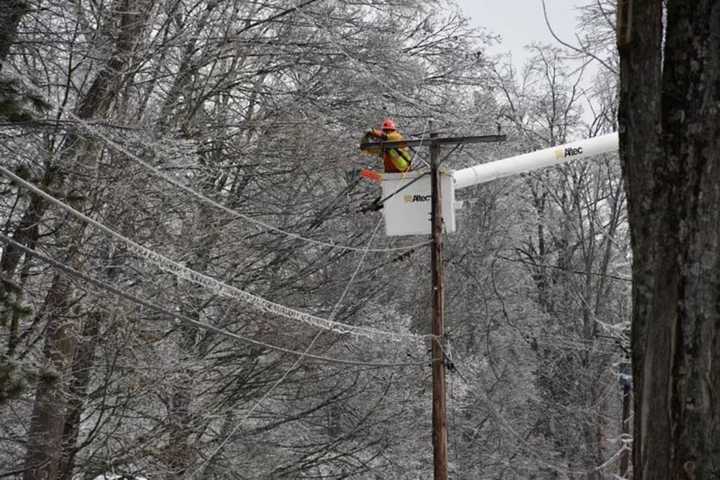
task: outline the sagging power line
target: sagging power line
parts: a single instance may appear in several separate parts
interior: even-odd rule
[[[131,240],[101,223],[85,215],[58,199],[48,194],[38,187],[14,174],[3,166],[0,166],[0,173],[20,185],[69,213],[76,218],[94,226],[114,238],[124,243],[130,251],[139,257],[152,263],[162,270],[178,277],[209,289],[219,295],[240,300],[260,310],[280,316],[287,319],[299,321],[322,329],[335,331],[336,333],[349,334],[374,338],[387,338],[398,342],[403,339],[424,340],[431,336],[387,331],[370,327],[356,326],[330,320],[293,309],[284,305],[276,303],[254,294],[226,284],[216,279],[179,264],[172,260]]]
[[[394,368],[426,365],[426,362],[385,363],[381,362],[366,362],[358,360],[342,359],[306,353],[257,340],[196,320],[177,312],[173,312],[148,300],[124,291],[107,283],[85,274],[71,267],[40,253],[21,244],[4,234],[0,232],[0,241],[12,246],[31,256],[44,262],[68,276],[76,278],[140,306],[146,307],[159,313],[166,315],[169,319],[178,320],[189,325],[232,339],[283,353],[299,356],[303,356],[317,361],[334,364],[364,366],[382,368]]]

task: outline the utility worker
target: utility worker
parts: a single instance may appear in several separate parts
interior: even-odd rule
[[[412,157],[410,150],[405,144],[384,149],[383,159],[384,161],[384,171],[387,173],[401,173],[410,171],[411,167]],[[400,141],[404,140],[403,135],[397,131],[395,122],[391,118],[386,118],[382,124],[381,130],[373,129],[366,134],[366,138],[375,138],[384,141]],[[378,155],[381,152],[377,150]]]

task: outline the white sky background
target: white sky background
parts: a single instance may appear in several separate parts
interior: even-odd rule
[[[541,0],[455,0],[466,17],[470,17],[472,26],[482,27],[489,33],[501,36],[501,43],[488,50],[489,55],[503,54],[509,52],[512,56],[512,64],[517,68],[522,68],[529,57],[528,52],[525,47],[533,43],[564,48],[550,33],[544,18]],[[577,17],[581,14],[577,7],[589,4],[593,0],[545,0],[548,19],[556,35],[565,42],[571,45],[577,45],[576,35]],[[592,81],[593,72],[598,66],[591,63],[584,78],[585,83]],[[583,103],[583,118],[587,123],[592,121],[591,110]],[[576,61],[578,67],[582,64]]]
[[[561,46],[551,35],[546,25],[543,14],[541,0],[455,0],[466,16],[470,17],[474,26],[483,27],[490,33],[501,35],[501,44],[489,52],[495,54],[511,51],[514,65],[520,66],[527,57],[523,47],[534,42],[556,46]],[[576,44],[575,38],[576,18],[579,14],[576,7],[587,3],[588,0],[545,0],[549,20],[556,34],[564,41],[571,44]]]

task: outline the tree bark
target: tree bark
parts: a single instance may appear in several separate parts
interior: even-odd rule
[[[60,442],[63,434],[64,414],[67,401],[65,388],[66,378],[65,372],[69,369],[75,350],[75,337],[72,324],[64,319],[61,313],[67,309],[70,287],[65,277],[57,274],[47,296],[46,305],[50,305],[49,311],[52,317],[48,323],[43,354],[46,364],[37,386],[28,436],[28,445],[25,460],[25,470],[22,480],[53,480],[57,478],[59,461],[61,456]]]
[[[77,444],[80,432],[81,417],[85,407],[85,402],[95,360],[95,352],[97,344],[100,325],[104,318],[103,313],[93,312],[85,316],[85,320],[72,364],[67,409],[63,430],[62,458],[58,470],[58,477],[62,480],[72,480],[73,471],[75,466],[75,460],[78,450]]]
[[[624,20],[618,39],[621,61],[620,145],[624,180],[626,185],[633,252],[633,315],[632,340],[635,401],[633,467],[635,480],[691,479],[720,478],[720,396],[712,394],[720,389],[720,236],[720,173],[719,162],[720,136],[718,117],[720,64],[717,53],[720,48],[720,3],[708,1],[667,1],[666,17],[661,0],[629,0],[621,2],[618,17]],[[663,17],[668,24],[663,32]]]
[[[28,438],[28,445],[25,460],[26,469],[23,480],[48,480],[57,478],[63,459],[68,454],[63,450],[71,447],[62,441],[72,436],[72,431],[64,435],[67,414],[78,415],[82,412],[67,411],[68,378],[73,378],[67,374],[71,367],[76,348],[80,326],[66,319],[64,315],[72,288],[61,274],[56,274],[53,285],[46,301],[47,311],[49,315],[44,354],[49,369],[57,375],[47,378],[41,378],[37,386]],[[115,98],[125,70],[143,30],[142,9],[144,0],[118,0],[113,7],[119,17],[119,28],[113,53],[96,77],[77,109],[77,116],[83,120],[107,114]],[[72,162],[82,158],[85,162],[82,167],[92,171],[97,155],[96,148],[71,133],[66,140],[67,150],[63,156],[65,162]],[[78,261],[79,249],[87,224],[79,222],[73,222],[64,228],[65,233],[59,240],[69,251],[65,262],[79,269]],[[89,201],[85,196],[69,202],[76,210],[85,210]],[[85,191],[84,180],[76,180],[72,186],[79,191]],[[57,182],[64,183],[66,178],[61,174]],[[37,215],[42,216],[44,210]]]

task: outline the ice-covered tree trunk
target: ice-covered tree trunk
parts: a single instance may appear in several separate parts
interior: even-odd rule
[[[28,436],[28,442],[23,480],[41,480],[54,479],[66,454],[63,450],[63,433],[66,428],[69,383],[72,376],[70,370],[77,347],[78,336],[82,328],[75,315],[68,316],[67,311],[70,305],[73,288],[67,278],[57,273],[45,301],[44,311],[48,317],[43,354],[47,373],[38,380]],[[107,114],[118,90],[143,24],[141,12],[143,0],[119,0],[112,5],[117,16],[118,31],[113,53],[99,72],[80,103],[76,115],[82,119],[87,119]],[[71,166],[82,168],[83,173],[92,172],[99,153],[92,144],[71,135],[66,142],[67,148],[62,157],[61,170]],[[88,224],[70,221],[65,229],[57,235],[57,241],[67,248],[65,262],[77,268],[80,246]],[[86,192],[90,187],[83,181],[69,176],[66,171],[56,182],[65,184],[70,191]],[[80,195],[67,200],[77,210],[87,209],[91,204],[89,196]]]
[[[718,478],[720,474],[720,395],[720,325],[720,171],[718,167],[720,142],[719,100],[720,66],[717,53],[720,46],[720,6],[719,2],[638,0],[619,2],[618,43],[621,56],[621,155],[629,204],[629,215],[633,246],[633,327],[632,338],[635,402],[633,459],[635,480],[692,479]]]
[[[62,437],[62,458],[58,470],[58,478],[62,480],[72,480],[81,422],[88,390],[94,365],[95,350],[99,339],[99,328],[104,319],[104,315],[98,312],[93,312],[86,315],[84,321],[73,359],[68,390],[69,395]]]

